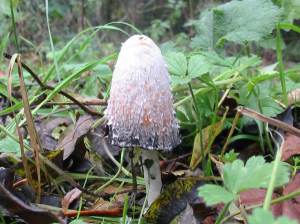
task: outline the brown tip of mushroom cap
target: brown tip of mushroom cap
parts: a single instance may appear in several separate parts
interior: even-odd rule
[[[133,147],[137,146],[146,149],[154,149],[171,150],[181,142],[179,134],[179,127],[175,117],[172,95],[170,88],[170,82],[166,64],[161,54],[160,50],[156,45],[149,37],[142,35],[134,35],[127,40],[122,46],[113,74],[110,95],[105,115],[108,120],[108,124],[110,132],[109,134],[112,144],[122,147]]]

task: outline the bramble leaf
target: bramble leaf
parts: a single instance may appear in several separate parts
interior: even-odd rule
[[[168,67],[170,73],[175,75],[182,76],[186,75],[187,67],[187,62],[186,58],[184,54],[180,52],[173,52],[171,53],[170,53],[165,57]]]
[[[267,211],[262,208],[257,208],[253,211],[252,215],[249,216],[248,219],[249,224],[267,224],[265,223],[272,224],[296,224],[297,222],[288,218],[283,216],[279,218],[275,219],[271,212],[269,211]]]
[[[223,176],[224,187],[209,184],[203,186],[199,188],[199,195],[203,197],[206,203],[211,203],[207,205],[217,204],[223,202],[230,202],[230,197],[232,201],[241,192],[249,189],[260,188],[267,188],[271,177],[274,162],[270,163],[266,162],[262,156],[253,156],[247,161],[245,166],[242,160],[236,160],[231,163],[225,164],[223,168]],[[275,186],[277,187],[283,185],[289,181],[289,168],[284,162],[280,162],[278,168],[275,180]]]
[[[188,76],[193,77],[191,78],[199,77],[204,74],[209,72],[211,65],[205,60],[204,56],[200,55],[194,55],[189,59],[188,68]]]
[[[211,184],[207,184],[202,187],[199,188],[199,196],[203,197],[203,198],[207,205],[212,205],[217,204],[223,202],[223,203],[227,203],[233,200],[234,200],[234,194],[233,194],[225,189],[224,187],[217,185]]]
[[[223,176],[224,180],[224,184],[227,189],[236,194],[242,191],[253,188],[265,188],[267,187],[271,177],[273,167],[273,163],[266,163],[262,156],[252,156],[247,162],[244,167],[242,160],[237,160],[232,163],[228,163],[224,165],[224,171]],[[280,162],[276,178],[275,186],[281,186],[289,181],[289,170],[286,164],[282,162]]]
[[[271,0],[244,0],[242,1],[234,1],[224,4],[204,13],[197,24],[196,29],[198,29],[198,35],[193,40],[192,47],[199,47],[207,49],[214,49],[217,45],[222,44],[225,40],[239,43],[243,43],[251,41],[258,41],[270,34],[275,27],[280,18],[281,12],[279,8],[273,4]]]

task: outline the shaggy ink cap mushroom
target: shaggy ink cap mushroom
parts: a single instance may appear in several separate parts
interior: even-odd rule
[[[142,35],[133,35],[123,43],[116,63],[112,78],[110,96],[105,114],[108,120],[109,134],[112,144],[122,147],[140,147],[144,149],[158,149],[170,151],[180,143],[179,128],[178,124],[176,120],[173,105],[173,99],[170,87],[170,80],[166,64],[159,48],[149,37]]]

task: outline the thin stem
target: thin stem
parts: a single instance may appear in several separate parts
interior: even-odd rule
[[[123,165],[124,155],[125,149],[123,148],[121,152],[121,157],[120,162],[118,168],[119,166],[119,168],[116,174],[108,181],[96,190],[95,193],[101,192],[101,190],[102,190],[106,187],[110,185],[120,174],[122,171]]]
[[[226,204],[225,205],[222,210],[218,216],[216,221],[215,224],[220,224],[225,215],[229,208],[231,202],[230,202]]]
[[[282,138],[281,147],[278,147],[278,148],[275,159],[271,177],[267,191],[263,207],[265,210],[269,210],[271,204],[273,192],[274,191],[276,178],[279,165],[281,156],[282,154],[282,149],[284,140],[282,136],[280,134],[278,135]]]
[[[229,143],[232,135],[236,127],[238,121],[240,117],[240,113],[238,110],[237,112],[232,123],[232,125],[229,133],[225,143],[221,151],[221,158],[223,158],[224,154]]]
[[[10,0],[10,5],[11,15],[12,21],[12,25],[14,36],[16,47],[19,54],[20,50],[18,40],[16,28],[16,25],[14,15],[13,4],[13,0]]]
[[[286,85],[284,69],[283,59],[282,52],[282,48],[281,44],[282,40],[280,29],[280,25],[278,24],[276,28],[276,49],[278,64],[279,71],[281,84],[283,96],[283,101],[285,105],[288,105],[288,98],[287,94]]]
[[[52,36],[50,28],[49,18],[48,11],[48,0],[45,0],[46,15],[46,19],[48,31],[49,37],[51,48],[53,58],[56,72],[56,74],[59,82],[61,80],[59,72],[58,64],[57,62],[54,46]]]

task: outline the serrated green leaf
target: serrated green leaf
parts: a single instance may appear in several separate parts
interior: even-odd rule
[[[186,75],[187,67],[187,62],[186,58],[184,54],[180,52],[174,52],[167,54],[165,58],[167,63],[169,72],[172,74],[180,76],[184,76]]]
[[[248,189],[255,188],[267,188],[271,177],[273,167],[273,163],[266,163],[262,156],[252,156],[247,162],[244,167],[242,160],[236,160],[232,163],[228,163],[224,165],[223,176],[224,184],[225,188],[235,194],[237,194]],[[278,171],[276,175],[276,179],[275,186],[281,186],[289,181],[289,168],[285,163],[281,162],[279,164]]]
[[[257,208],[253,211],[252,215],[249,216],[248,219],[249,224],[297,224],[297,222],[289,219],[286,217],[280,217],[277,219],[276,220],[270,211],[267,211],[262,208]]]
[[[281,12],[279,8],[273,4],[271,0],[244,0],[242,1],[232,1],[217,7],[207,12],[203,13],[196,27],[198,31],[198,35],[193,39],[192,44],[193,47],[199,47],[213,49],[218,45],[223,43],[226,40],[238,43],[242,43],[252,41],[258,41],[270,34],[275,27],[280,18]]]
[[[187,76],[182,76],[173,75],[169,76],[171,77],[171,82],[172,86],[183,85],[189,83],[192,79],[191,77]]]
[[[221,26],[226,26],[221,28],[226,32],[222,38],[231,41],[235,42],[242,43],[246,41],[257,41],[261,39],[271,33],[279,19],[281,13],[278,7],[273,4],[271,0],[246,0],[242,1],[233,1],[226,4],[220,6],[219,8],[223,13],[221,20],[218,25]]]
[[[199,196],[203,197],[204,200],[207,205],[214,205],[220,203],[227,203],[234,200],[234,195],[230,192],[225,189],[225,188],[218,185],[211,184],[207,184],[199,188],[198,193]]]
[[[224,185],[226,188],[227,189],[236,194],[238,191],[241,180],[242,178],[243,180],[245,171],[243,162],[240,160],[236,160],[232,163],[228,163],[224,165],[223,175]]]
[[[234,150],[230,150],[229,152],[225,154],[223,160],[226,162],[232,162],[237,159],[237,158],[239,154],[240,153],[235,153]]]
[[[204,56],[200,55],[194,55],[189,59],[188,68],[188,76],[189,76],[193,78],[199,77],[204,74],[209,72],[211,65],[205,60]]]

